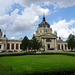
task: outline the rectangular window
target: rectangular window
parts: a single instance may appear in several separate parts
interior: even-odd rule
[[[60,44],[58,44],[58,50],[60,50]]]
[[[48,32],[48,29],[44,29],[44,32]]]
[[[16,49],[18,49],[18,44],[16,44]]]
[[[46,38],[46,42],[50,42],[52,41],[48,38],[47,40]]]
[[[14,44],[12,44],[11,48],[14,49]]]
[[[36,31],[36,34],[38,34],[38,31]]]
[[[48,32],[47,28],[46,31],[47,32]]]
[[[65,49],[67,49],[67,45],[65,43]]]
[[[1,46],[0,44],[0,48],[1,50]]]
[[[10,45],[11,44],[7,43],[7,49],[10,49]]]
[[[40,33],[42,33],[42,30],[40,28]]]

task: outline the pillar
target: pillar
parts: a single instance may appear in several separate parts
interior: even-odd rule
[[[11,42],[10,44],[10,51],[11,49]]]
[[[16,42],[14,42],[14,50],[16,50]]]
[[[63,44],[63,50],[65,50],[65,44]]]
[[[45,47],[45,52],[47,50],[46,39],[44,39]]]
[[[20,51],[20,43],[17,44],[19,45],[18,48]]]

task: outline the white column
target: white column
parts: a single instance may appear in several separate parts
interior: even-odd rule
[[[60,46],[60,50],[62,50],[61,47],[61,43]]]
[[[68,45],[66,45],[67,50],[69,50],[68,47]]]
[[[16,42],[14,42],[14,50],[16,50]]]
[[[10,51],[11,49],[11,42],[10,44]]]
[[[45,52],[47,50],[46,45],[46,39],[44,39],[44,40]]]
[[[65,51],[65,44],[63,44],[63,48]]]
[[[20,51],[20,43],[18,43],[18,48]]]
[[[4,50],[4,44],[1,45],[1,50]]]
[[[55,42],[55,50],[57,50],[57,40],[55,39],[54,38]]]

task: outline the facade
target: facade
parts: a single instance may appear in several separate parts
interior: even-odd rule
[[[53,34],[52,31],[52,29],[48,23],[46,22],[45,17],[46,16],[43,16],[43,20],[38,26],[38,28],[35,34],[35,37],[40,41],[41,41],[43,46],[45,50],[68,50],[68,46],[67,42],[61,40],[61,38],[58,39],[60,40],[57,40],[58,36],[57,38],[57,34],[56,30]]]
[[[20,50],[20,46],[22,39],[16,40],[8,40],[5,34],[3,38],[2,36],[2,32],[0,28],[0,50],[19,50],[20,52],[21,48]]]
[[[66,42],[60,39],[62,38],[59,38],[59,40],[57,40],[58,36],[57,38],[57,34],[56,30],[53,34],[52,31],[52,29],[48,23],[46,22],[45,17],[46,16],[43,16],[43,20],[39,25],[37,30],[35,34],[35,36],[37,39],[38,40],[42,42],[43,49],[45,49],[45,51],[52,50],[65,50],[63,51],[68,50],[68,46],[67,42]],[[6,35],[4,35],[3,37],[2,32],[0,28],[0,50],[16,50],[20,51],[21,49],[20,50],[20,45],[23,39],[15,40],[11,40],[6,37]]]

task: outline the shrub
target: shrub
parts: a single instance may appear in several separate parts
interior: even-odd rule
[[[40,53],[32,52],[24,52],[20,53],[4,53],[0,54],[0,57],[7,56],[15,56],[28,55],[64,55],[75,56],[75,53],[67,52],[44,52]]]

